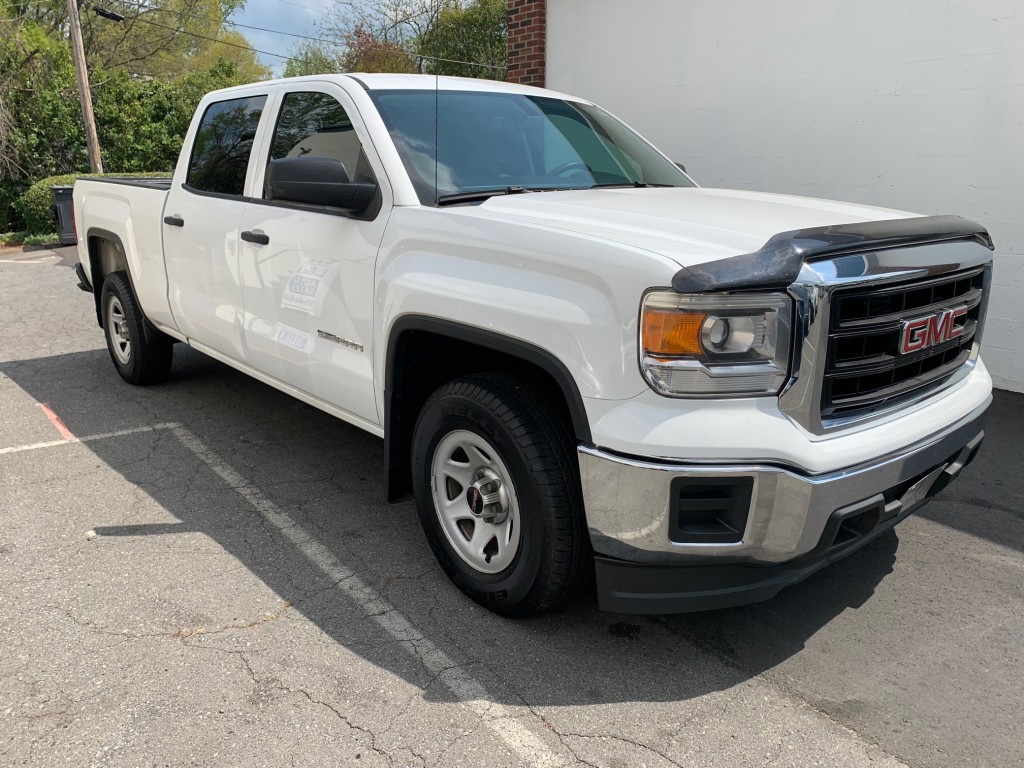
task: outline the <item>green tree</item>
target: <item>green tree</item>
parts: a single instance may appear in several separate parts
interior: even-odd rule
[[[256,53],[251,50],[249,41],[243,34],[234,30],[221,30],[217,35],[218,43],[208,43],[191,58],[183,69],[184,74],[206,71],[212,69],[220,62],[228,62],[234,67],[236,83],[249,83],[269,79],[273,74],[271,70],[260,62]]]
[[[207,92],[238,84],[243,78],[235,62],[221,58],[209,69],[185,74],[171,81],[143,80],[116,73],[94,89],[94,103],[105,165],[109,172],[127,173],[164,170],[174,167],[190,122],[198,103]]]
[[[362,26],[358,26],[345,36],[344,52],[341,58],[342,71],[353,72],[378,72],[411,73],[418,71],[416,60],[398,43],[378,38]]]
[[[5,19],[0,22],[0,100],[5,130],[0,130],[0,177],[36,178],[50,175],[68,167],[73,167],[86,160],[74,69],[69,49],[63,43],[49,36],[35,23]]]
[[[324,32],[343,43],[357,29],[383,43],[389,43],[411,51],[414,42],[424,36],[446,8],[461,7],[463,0],[336,0],[335,9],[328,21],[322,25]]]
[[[220,57],[232,61],[253,80],[267,78],[270,73],[259,61],[243,36],[229,27],[231,14],[244,7],[244,0],[153,0],[143,3],[133,0],[102,0],[94,6],[79,0],[79,12],[87,61],[91,70],[113,71],[122,69],[133,75],[166,79],[210,66]],[[65,39],[67,32],[67,0],[0,0],[8,18],[17,18],[36,26],[52,39]],[[124,21],[118,22],[92,13],[95,6],[123,15]]]
[[[152,0],[132,18],[130,9],[111,3],[110,8],[126,13],[126,25],[82,13],[95,112],[105,167],[111,172],[165,171],[173,166],[196,105],[207,91],[264,78],[270,73],[259,63],[243,37],[224,24],[242,0]],[[17,229],[22,222],[13,203],[35,179],[88,170],[75,73],[67,38],[65,0],[0,0],[0,231]],[[203,36],[235,43],[211,42]],[[159,30],[163,38],[152,37],[152,30]],[[211,14],[200,19],[188,15]]]
[[[88,166],[73,67],[68,47],[50,38],[37,24],[0,15],[0,231],[17,229],[20,218],[14,211],[13,203],[28,187],[32,180],[54,174],[63,170]]]
[[[504,79],[506,72],[507,20],[507,0],[337,0],[336,9],[330,20],[322,26],[323,33],[346,52],[340,57],[344,71],[401,72],[419,71],[442,74],[498,79]]]
[[[425,71],[438,74],[504,80],[507,69],[507,0],[475,0],[464,6],[455,5],[445,8],[417,42],[417,53],[427,57]]]
[[[326,46],[315,42],[304,42],[292,50],[290,59],[286,62],[282,73],[284,77],[291,77],[334,73],[343,71],[339,56],[330,51]]]

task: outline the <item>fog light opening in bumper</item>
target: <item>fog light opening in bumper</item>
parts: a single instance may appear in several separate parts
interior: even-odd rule
[[[680,477],[673,480],[670,487],[670,514],[669,537],[675,543],[736,543],[741,541],[749,518],[753,487],[753,477],[713,478],[696,478]]]

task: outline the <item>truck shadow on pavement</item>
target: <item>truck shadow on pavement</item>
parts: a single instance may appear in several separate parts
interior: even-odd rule
[[[181,522],[154,522],[123,508],[119,525],[99,525],[93,508],[70,509],[85,531],[93,527],[131,569],[133,544],[141,537],[170,537],[191,530],[209,537],[333,641],[424,690],[424,697],[441,701],[460,700],[459,687],[434,685],[439,672],[421,664],[374,616],[375,605],[395,606],[434,647],[474,676],[492,699],[514,704],[561,705],[684,700],[737,685],[799,652],[813,635],[843,612],[863,605],[894,566],[898,540],[894,532],[764,604],[716,612],[666,617],[621,616],[599,612],[592,594],[560,613],[528,621],[503,620],[464,598],[437,567],[423,537],[411,501],[389,506],[384,500],[383,442],[186,348],[178,346],[171,382],[147,389],[132,388],[116,377],[105,349],[0,364],[0,370],[38,403],[47,403],[77,437],[166,423],[179,423],[266,500],[308,534],[312,544],[358,575],[367,592],[361,596],[336,588],[333,577],[278,526],[268,525],[251,503],[167,430],[137,433],[85,443],[95,457]],[[964,498],[989,492],[977,482],[984,455],[961,481]],[[1007,512],[995,509],[967,524],[976,535]],[[184,570],[151,577],[180,585],[190,577]],[[1021,402],[997,402],[996,417],[1007,418]],[[142,598],[126,594],[121,607],[130,613]]]

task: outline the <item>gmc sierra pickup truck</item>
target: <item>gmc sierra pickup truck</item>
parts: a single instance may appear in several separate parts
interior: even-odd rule
[[[174,343],[183,343],[385,440],[388,498],[412,496],[429,545],[447,574],[470,597],[505,615],[528,615],[561,606],[594,579],[602,609],[652,613],[707,609],[766,599],[890,529],[949,483],[979,450],[992,382],[978,354],[991,278],[992,244],[985,228],[955,216],[924,216],[854,204],[700,187],[677,165],[624,124],[591,102],[551,91],[489,81],[409,75],[353,74],[284,79],[210,93],[199,104],[172,178],[159,181],[79,180],[73,188],[81,286],[92,294],[116,372],[130,384],[154,384],[169,374]]]

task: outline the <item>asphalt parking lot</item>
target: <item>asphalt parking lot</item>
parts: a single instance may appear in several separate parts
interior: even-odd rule
[[[1011,766],[1024,764],[1024,625],[1024,396],[998,392],[981,455],[960,480],[891,534],[764,605],[670,618],[598,613],[592,595],[562,613],[530,621],[502,620],[465,599],[435,566],[410,504],[383,502],[382,442],[179,345],[171,382],[149,389],[130,388],[115,375],[96,322],[91,298],[75,288],[68,251],[0,256],[0,552],[0,764],[52,766],[649,766]]]

